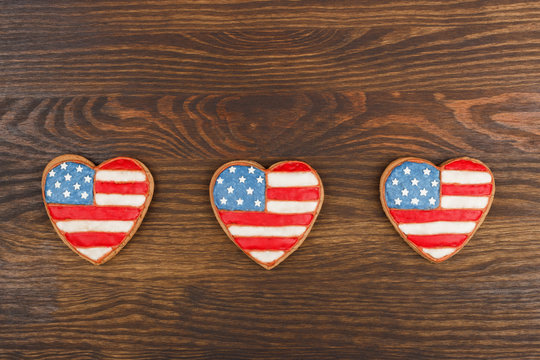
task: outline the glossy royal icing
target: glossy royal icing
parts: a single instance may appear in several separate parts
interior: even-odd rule
[[[250,161],[233,161],[222,166],[215,172],[210,185],[211,204],[217,219],[228,236],[243,252],[260,265],[267,269],[271,269],[280,263],[300,246],[309,233],[321,208],[324,196],[322,183],[317,173],[308,164],[297,161],[286,161],[275,164],[265,170],[260,164]]]
[[[97,166],[82,157],[74,155],[63,155],[52,160],[45,168],[42,181],[43,197],[47,212],[55,229],[63,241],[75,252],[92,263],[98,265],[105,263],[120,251],[132,237],[142,221],[150,203],[153,193],[153,179],[148,169],[140,162],[134,159],[122,157],[111,159]]]
[[[432,262],[441,262],[451,257],[464,247],[482,223],[490,208],[493,199],[495,187],[493,175],[487,166],[478,160],[467,158],[460,158],[447,161],[438,167],[427,161],[416,158],[402,158],[391,163],[383,173],[380,184],[381,202],[384,210],[391,222],[402,237],[415,251]]]

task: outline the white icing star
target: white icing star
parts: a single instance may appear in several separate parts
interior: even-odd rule
[[[394,178],[392,181],[392,185],[398,185],[399,181],[397,178]]]
[[[418,198],[414,198],[411,200],[411,204],[416,205],[418,205],[419,201],[419,200]]]
[[[75,190],[79,190],[81,185],[77,182],[77,183],[73,185],[73,186]]]
[[[68,173],[68,175],[67,173],[64,177],[66,181],[70,181],[72,176]]]
[[[66,198],[70,196],[70,192],[67,190],[66,189],[63,193],[64,197]]]
[[[250,186],[247,190],[246,188],[246,191],[248,195],[252,195],[254,190],[254,188],[253,190]]]
[[[230,185],[227,189],[228,193],[230,194],[234,192],[234,188],[231,186]]]
[[[401,205],[402,201],[400,198],[396,198],[398,199],[395,199],[395,204],[397,205]]]
[[[86,183],[90,183],[91,179],[91,177],[87,175],[87,176],[84,177],[84,179]]]
[[[256,169],[252,166],[248,169],[248,173],[250,174],[254,174],[255,170]]]
[[[258,184],[259,183],[262,183],[264,179],[264,177],[263,179],[260,175],[257,179]]]
[[[229,168],[229,172],[231,173],[235,173],[236,167],[233,166]]]
[[[411,180],[411,182],[413,186],[417,186],[419,181],[415,178]]]
[[[46,195],[50,197],[51,195],[52,197],[52,191],[51,190],[47,190]]]
[[[62,170],[63,170],[67,169],[67,165],[65,162],[60,165]]]
[[[83,169],[81,165],[78,165],[76,169],[77,172],[82,172]]]
[[[243,203],[243,199],[239,198],[241,199],[237,199],[237,205],[242,205]]]
[[[52,170],[49,172],[49,175],[50,177],[54,177],[56,173],[54,172],[56,171]]]
[[[430,169],[426,168],[423,170],[424,175],[430,175],[431,171]]]
[[[402,191],[402,195],[404,196],[408,196],[409,191],[407,189],[403,189]]]
[[[429,200],[430,205],[434,205],[436,201],[432,196]]]
[[[82,192],[81,195],[82,198],[85,199],[88,197],[88,193],[85,191],[86,192]]]
[[[217,183],[219,184],[222,184],[224,180],[220,177],[220,178],[217,179]]]
[[[55,181],[55,188],[60,188],[61,184],[58,180],[56,183]]]
[[[254,202],[255,206],[260,207],[261,205],[261,201],[259,200],[257,200]]]
[[[420,195],[423,196],[427,196],[427,190],[424,188],[420,190]]]
[[[246,178],[242,176],[239,178],[239,182],[241,183],[245,183]]]
[[[407,167],[403,170],[406,175],[410,175],[411,170]]]
[[[227,199],[223,197],[220,199],[220,203],[222,204],[226,204],[227,203]]]
[[[432,187],[436,187],[438,183],[438,181],[437,180],[433,180],[431,183]]]

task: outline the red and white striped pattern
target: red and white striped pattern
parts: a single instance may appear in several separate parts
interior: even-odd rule
[[[318,175],[310,166],[302,162],[290,161],[276,164],[265,171],[266,175],[266,206],[264,212],[219,211],[219,217],[236,244],[255,261],[267,268],[274,267],[299,246],[310,230],[321,206],[322,198],[322,184]]]
[[[477,161],[470,159],[457,159],[441,166],[440,206],[435,210],[406,210],[388,209],[403,236],[428,258],[437,262],[446,260],[462,248],[478,227],[484,215],[488,210],[493,196],[494,180],[490,170],[484,165]]]
[[[94,263],[99,264],[125,240],[132,231],[144,208],[149,191],[149,181],[144,170],[137,161],[127,158],[116,158],[106,162],[95,168],[94,187],[94,205],[72,205],[48,204],[47,209],[52,220],[59,231],[77,252]]]

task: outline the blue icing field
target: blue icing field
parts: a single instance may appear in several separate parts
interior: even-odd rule
[[[387,207],[397,209],[416,209],[425,210],[434,209],[439,206],[440,198],[440,173],[438,169],[429,164],[407,161],[402,164],[394,168],[388,177],[385,184],[385,194]]]
[[[265,195],[266,185],[264,172],[251,166],[235,165],[228,167],[222,171],[215,181],[213,192],[214,202],[218,209],[223,210],[258,211],[264,211],[265,207]]]
[[[45,199],[47,203],[82,205],[93,205],[93,196],[94,170],[86,165],[73,162],[64,162],[48,172],[45,184]]]

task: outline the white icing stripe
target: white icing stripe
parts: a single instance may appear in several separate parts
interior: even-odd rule
[[[293,237],[302,235],[306,231],[306,226],[246,226],[232,225],[228,227],[230,232],[233,236],[252,237],[262,236],[267,237]]]
[[[486,207],[489,201],[490,197],[476,196],[441,196],[441,207],[447,209],[482,209]]]
[[[107,194],[95,193],[95,200],[97,205],[101,205],[106,206],[104,205],[117,206],[131,206],[138,207],[144,204],[146,199],[145,195],[133,195],[111,194]]]
[[[271,172],[267,174],[268,184],[269,187],[294,187],[311,186],[315,186],[319,184],[317,177],[311,172]]]
[[[284,253],[284,251],[268,251],[270,250],[263,251],[259,251],[253,250],[255,251],[250,251],[249,254],[261,262],[266,263],[270,263],[276,260],[281,257]]]
[[[422,248],[422,251],[427,254],[436,259],[439,259],[451,254],[456,251],[456,248],[449,247],[446,247],[442,248]]]
[[[404,233],[408,235],[426,235],[449,234],[468,234],[475,228],[476,224],[474,221],[467,222],[451,221],[437,221],[433,222],[421,223],[416,223],[400,224],[398,225],[401,230]]]
[[[318,205],[318,201],[267,201],[267,208],[268,212],[273,213],[292,214],[309,213],[315,211]]]
[[[95,261],[97,261],[98,260],[112,251],[112,247],[92,247],[88,248],[76,248],[78,252]]]
[[[69,220],[67,221],[62,221],[56,222],[56,225],[61,231],[70,233],[83,232],[117,232],[124,233],[130,231],[135,221],[104,220],[103,221],[97,220]]]
[[[139,182],[146,181],[146,176],[145,172],[139,171],[117,170],[98,170],[95,177],[97,181],[111,181],[119,183],[126,182]]]
[[[472,171],[450,170],[443,170],[441,173],[441,181],[444,183],[469,184],[482,184],[491,182],[492,178],[489,172],[479,171]]]

